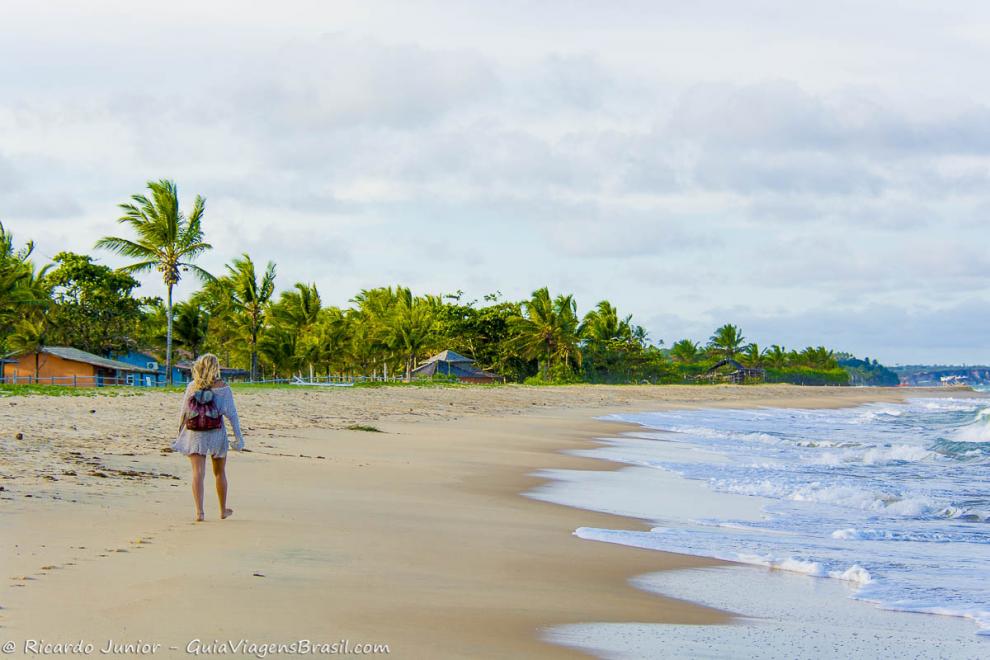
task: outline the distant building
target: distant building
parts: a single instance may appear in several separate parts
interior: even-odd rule
[[[250,375],[249,371],[242,369],[221,366],[220,371],[221,378],[225,381],[247,380]],[[192,361],[183,361],[175,364],[174,369],[181,374],[182,382],[187,382],[192,379],[191,374],[193,363]],[[177,380],[173,382],[181,382]]]
[[[144,366],[139,366],[118,360],[110,359],[70,347],[44,347],[41,351],[8,357],[2,364],[3,383],[34,383],[71,386],[100,387],[107,385],[140,385],[145,377],[151,378],[155,372]]]
[[[981,365],[979,366],[940,366],[904,368],[899,375],[902,385],[909,386],[969,386],[990,384],[990,366]]]
[[[166,371],[164,363],[151,354],[139,351],[130,351],[129,353],[119,356],[118,360],[154,371],[156,375],[144,375],[139,385],[151,386],[164,384],[166,377]],[[192,361],[185,360],[172,363],[172,384],[180,385],[190,382],[191,378]],[[248,371],[227,367],[221,367],[221,377],[225,380],[234,380],[245,379],[250,375]]]
[[[149,353],[133,350],[116,358],[118,360],[138,367],[142,367],[152,372],[143,374],[137,385],[148,386],[154,386],[162,384],[166,381],[166,373],[165,364],[155,356]],[[172,383],[181,385],[190,379],[173,363],[172,372]]]
[[[503,380],[501,376],[478,369],[473,366],[475,361],[450,350],[446,350],[434,356],[412,371],[413,378],[431,378],[435,376],[448,376],[455,377],[461,382],[485,384],[499,382]]]

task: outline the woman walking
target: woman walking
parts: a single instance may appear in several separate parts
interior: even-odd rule
[[[189,457],[192,469],[192,487],[197,522],[204,520],[203,500],[206,457],[210,455],[222,520],[233,515],[233,510],[226,507],[227,481],[225,470],[226,457],[229,445],[223,418],[230,423],[237,441],[233,448],[238,451],[244,449],[244,441],[231,389],[220,378],[219,358],[212,354],[205,354],[197,359],[192,368],[192,378],[183,397],[180,420],[179,435],[172,445],[173,449]]]

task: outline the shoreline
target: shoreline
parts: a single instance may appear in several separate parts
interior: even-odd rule
[[[3,553],[10,561],[7,579],[0,595],[0,624],[9,638],[82,636],[94,641],[120,637],[121,627],[133,636],[173,643],[212,634],[275,641],[299,638],[385,642],[397,657],[499,657],[509,653],[572,658],[577,651],[540,640],[541,631],[566,623],[632,621],[695,624],[728,622],[728,613],[640,591],[629,582],[636,576],[668,569],[725,565],[720,561],[583,541],[572,534],[578,526],[645,529],[645,521],[537,501],[523,494],[548,481],[531,473],[541,469],[615,470],[625,465],[567,455],[564,451],[597,446],[596,440],[637,426],[593,419],[617,411],[695,407],[840,407],[933,394],[932,390],[749,388],[692,388],[687,393],[656,388],[641,397],[621,388],[584,390],[585,407],[561,407],[541,388],[525,389],[515,409],[484,410],[485,391],[449,389],[438,403],[481,410],[423,422],[407,420],[403,401],[391,415],[368,411],[384,434],[321,428],[261,429],[248,422],[249,453],[235,456],[230,468],[233,519],[220,523],[208,509],[208,524],[193,525],[184,466],[173,456],[125,452],[99,458],[108,466],[135,459],[144,471],[180,474],[181,482],[165,478],[102,479],[75,503],[37,497],[26,500],[3,493]],[[183,616],[177,602],[205,603],[224,598],[209,633]],[[247,418],[260,394],[239,397],[242,421]],[[304,395],[320,404],[340,400],[340,396]],[[354,404],[367,408],[383,399],[374,395]],[[939,389],[943,397],[963,394]]]
[[[718,657],[811,657],[819,655],[889,655],[892,648],[912,648],[925,643],[952,657],[982,657],[987,651],[985,593],[976,574],[969,572],[971,590],[959,592],[958,602],[951,594],[931,605],[915,605],[908,599],[850,588],[893,576],[884,574],[885,565],[873,555],[863,561],[870,573],[848,558],[833,571],[841,557],[811,552],[813,558],[802,557],[793,545],[779,553],[771,540],[766,550],[751,549],[741,540],[743,551],[724,538],[731,552],[714,545],[693,545],[677,535],[679,531],[705,538],[711,517],[737,529],[765,529],[771,538],[775,533],[801,535],[801,529],[760,525],[757,510],[775,502],[747,491],[697,486],[699,479],[730,479],[734,473],[692,471],[661,479],[651,465],[683,462],[717,468],[722,457],[728,457],[727,466],[739,457],[716,442],[705,444],[705,432],[724,428],[727,435],[764,436],[758,425],[732,426],[735,411],[717,413],[715,407],[698,411],[700,416],[678,409],[671,416],[643,417],[643,426],[634,422],[635,431],[614,437],[594,451],[578,454],[608,462],[618,460],[629,471],[621,475],[585,475],[565,470],[547,469],[549,484],[538,495],[542,501],[645,518],[663,541],[655,541],[653,536],[608,529],[577,530],[581,539],[725,560],[721,566],[636,576],[630,581],[646,591],[722,609],[747,628],[719,625],[703,631],[680,625],[587,623],[561,626],[549,632],[549,640],[608,657],[649,657],[662,647],[681,657],[716,648]],[[959,400],[944,405],[922,400],[918,405],[890,411],[886,406],[843,410],[835,420],[896,419],[911,414],[927,450],[931,440],[916,419],[927,410],[984,410],[990,396],[978,392],[967,408],[958,408]],[[783,430],[778,421],[796,419],[785,411],[754,411],[751,417],[740,409],[738,417],[757,421],[770,417],[762,429],[775,437]],[[672,435],[669,447],[666,428],[688,434],[684,446],[714,454],[710,458],[694,459]],[[843,436],[817,435],[807,421],[784,438],[830,438]],[[738,444],[746,448],[751,441],[756,453],[742,456],[764,456],[757,447],[771,439],[739,437]],[[830,427],[832,416],[802,412]],[[960,564],[946,564],[944,569],[949,576]],[[943,573],[925,574],[931,584]],[[653,491],[665,492],[664,498],[650,498]],[[693,441],[694,426],[702,427]],[[908,567],[915,558],[905,555]]]

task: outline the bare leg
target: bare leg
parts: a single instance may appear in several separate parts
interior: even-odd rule
[[[204,493],[205,457],[203,454],[189,454],[192,468],[192,489],[196,510],[196,521],[202,521],[204,517],[203,503]]]
[[[225,471],[225,467],[226,457],[212,457],[212,465],[216,483],[216,489],[219,502],[222,520],[233,514],[233,510],[226,507],[227,489],[228,486]]]

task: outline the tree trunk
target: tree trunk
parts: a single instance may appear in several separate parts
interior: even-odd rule
[[[251,365],[250,369],[251,373],[251,380],[253,381],[257,380],[258,363],[257,344],[257,331],[252,333],[252,340]]]
[[[165,382],[166,386],[171,386],[173,381],[171,363],[172,365],[173,324],[173,285],[169,283],[167,293],[167,334],[166,357],[166,377]]]
[[[411,382],[413,363],[414,356],[411,354],[407,357],[406,361],[405,382]]]
[[[35,353],[35,381],[38,382],[40,381],[40,357],[41,347],[39,346]]]

